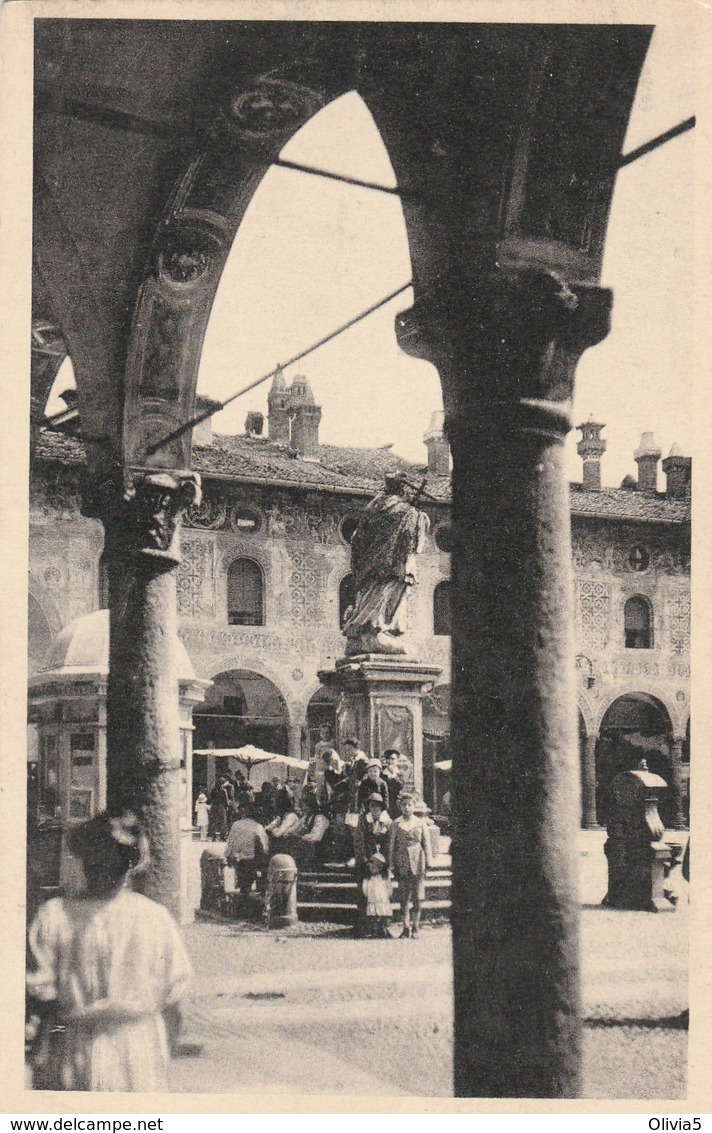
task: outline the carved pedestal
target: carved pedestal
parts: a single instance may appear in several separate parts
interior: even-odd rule
[[[380,757],[389,748],[398,750],[410,763],[413,787],[422,794],[422,701],[439,677],[441,669],[404,656],[368,654],[338,661],[334,670],[320,673],[321,682],[337,690],[341,693],[337,714],[337,741],[340,749],[345,739],[356,738],[367,753]]]
[[[603,903],[614,908],[643,910],[656,912],[673,911],[674,905],[665,895],[666,870],[672,856],[670,847],[661,840],[664,831],[657,809],[658,792],[668,786],[661,777],[649,772],[642,760],[639,769],[622,773],[615,778],[610,787],[611,815],[608,825],[608,838],[604,848],[608,862],[608,891]]]

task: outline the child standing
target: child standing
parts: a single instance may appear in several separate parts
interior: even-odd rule
[[[385,876],[386,858],[379,853],[375,853],[368,859],[368,866],[369,876],[361,883],[366,905],[365,917],[366,935],[374,935],[389,938],[388,925],[392,917],[391,900],[391,884]]]
[[[389,877],[394,873],[398,881],[398,899],[400,904],[403,926],[403,936],[417,938],[419,934],[421,903],[425,897],[425,876],[432,863],[430,839],[424,822],[414,814],[415,798],[410,792],[401,791],[398,802],[402,813],[391,825],[389,838],[388,855]],[[411,903],[412,907],[412,930],[411,925]]]
[[[205,794],[201,791],[197,799],[195,806],[196,821],[200,834],[200,840],[203,841],[207,840],[207,835],[209,820],[209,812],[210,808]]]

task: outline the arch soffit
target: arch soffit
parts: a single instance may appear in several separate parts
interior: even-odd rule
[[[613,705],[619,700],[629,696],[633,697],[640,694],[647,696],[656,701],[659,707],[667,718],[667,723],[671,734],[678,734],[677,726],[679,722],[679,714],[666,691],[651,683],[643,682],[634,685],[619,687],[613,696],[607,699],[603,706],[597,707],[596,724],[595,730],[599,731],[606,714]]]
[[[322,109],[353,88],[347,80],[324,92],[322,75],[319,87],[284,79],[271,75],[258,76],[251,89],[237,93],[216,116],[207,146],[195,155],[174,187],[155,240],[152,268],[140,288],[135,306],[125,375],[124,457],[127,464],[187,468],[192,464],[190,431],[147,457],[146,449],[188,418],[193,411],[202,346],[216,292],[236,234],[260,183],[287,142]]]
[[[284,690],[285,674],[269,664],[259,657],[252,655],[236,657],[235,652],[230,654],[214,656],[212,660],[201,666],[201,676],[212,681],[221,673],[225,673],[242,670],[251,672],[269,681],[274,687],[284,704],[289,726],[301,722],[298,716],[298,702]]]

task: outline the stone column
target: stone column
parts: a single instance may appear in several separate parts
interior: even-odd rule
[[[583,754],[583,764],[581,770],[582,796],[582,826],[587,829],[598,829],[596,790],[596,765],[595,752],[598,739],[598,733],[593,733],[586,736]]]
[[[568,486],[564,468],[563,441],[569,427],[575,365],[584,348],[606,336],[611,294],[592,287],[570,287],[548,271],[500,271],[434,289],[395,321],[402,347],[437,364],[444,387],[447,430],[453,454],[453,605],[459,612],[453,624],[453,918],[456,1097],[572,1097],[580,1091],[580,1001],[578,955],[577,841],[580,819],[580,782],[574,676],[572,574]]]
[[[671,778],[670,787],[672,807],[672,825],[674,829],[686,829],[687,825],[685,820],[683,804],[684,782],[682,771],[682,753],[684,737],[674,737],[671,744],[670,762],[671,772]]]
[[[302,723],[290,722],[288,732],[288,755],[293,758],[302,759]]]
[[[109,575],[110,636],[110,669],[107,693],[107,804],[109,811],[134,810],[147,826],[151,849],[151,866],[142,884],[143,891],[178,915],[180,892],[180,782],[181,766],[179,697],[175,657],[177,627],[175,569],[179,562],[179,529],[182,510],[199,499],[199,480],[194,474],[177,472],[125,473],[101,484],[88,510],[103,520],[105,528],[105,558]]]

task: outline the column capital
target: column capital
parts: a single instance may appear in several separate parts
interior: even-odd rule
[[[199,504],[201,499],[200,476],[194,472],[181,470],[143,470],[116,468],[85,493],[84,513],[101,520],[105,528],[105,553],[111,557],[138,557],[152,562],[157,569],[170,569],[180,562],[178,534],[182,517],[188,507]]]
[[[498,408],[521,431],[564,435],[570,428],[575,368],[584,350],[605,338],[610,328],[612,291],[587,284],[570,283],[554,271],[541,269],[510,270],[501,268],[463,280],[450,276],[416,297],[412,308],[396,316],[396,335],[403,351],[433,362],[440,371],[446,398],[447,427],[450,431],[463,410],[463,424],[472,428],[472,414],[485,404]]]

